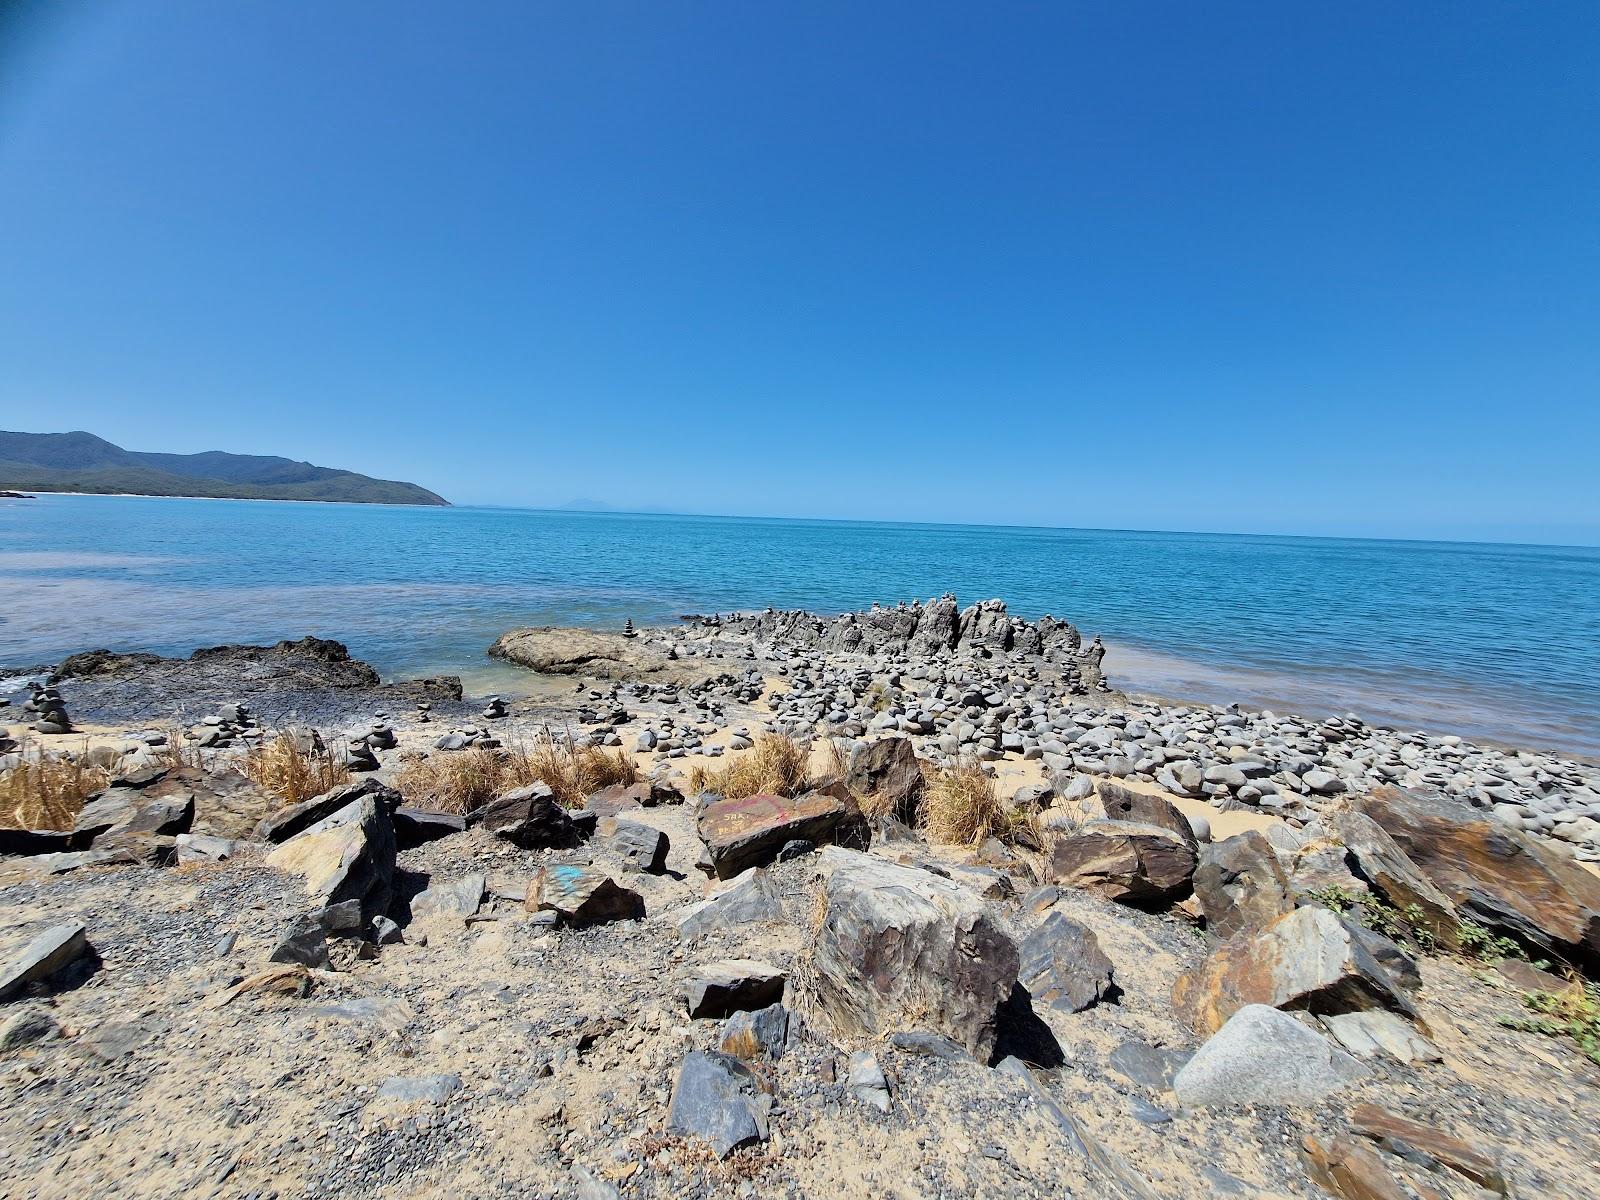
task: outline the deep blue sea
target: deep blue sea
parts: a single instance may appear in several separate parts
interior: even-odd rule
[[[1318,716],[1349,710],[1386,723],[1600,756],[1600,549],[1083,530],[205,500],[45,495],[30,501],[0,501],[0,665],[32,665],[95,646],[182,654],[202,645],[314,635],[337,638],[388,676],[457,672],[481,690],[511,690],[515,676],[483,655],[499,632],[518,625],[660,623],[684,613],[772,606],[837,611],[954,591],[964,603],[997,595],[1026,617],[1050,613],[1106,638],[1111,679],[1120,686],[1179,698],[1273,706]]]

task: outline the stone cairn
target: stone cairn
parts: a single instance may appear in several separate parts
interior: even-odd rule
[[[425,700],[419,700],[416,705],[416,721],[420,724],[426,724],[431,723],[431,711],[432,705],[431,701]]]
[[[217,714],[207,718],[191,733],[191,737],[200,748],[218,748],[231,746],[240,740],[259,739],[261,735],[259,723],[249,708],[239,703],[225,705]]]
[[[500,696],[496,695],[488,697],[485,707],[482,712],[482,717],[487,720],[501,719],[507,716],[508,708]]]
[[[58,689],[53,686],[45,686],[35,682],[28,684],[31,694],[23,710],[34,715],[33,729],[37,732],[47,734],[65,734],[74,731]]]
[[[625,638],[635,638],[637,635],[634,625],[630,617],[625,620],[622,636]]]

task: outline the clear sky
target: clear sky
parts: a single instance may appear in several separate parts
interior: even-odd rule
[[[424,484],[460,503],[558,505],[578,497],[677,511],[1576,542],[1600,542],[1600,8],[1593,0],[1298,3],[695,3],[101,1],[11,4],[0,32],[0,429],[93,431],[134,450],[272,452]]]

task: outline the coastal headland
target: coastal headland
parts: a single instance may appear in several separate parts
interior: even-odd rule
[[[0,1078],[16,1101],[0,1109],[9,1178],[34,1180],[32,1196],[105,1193],[136,1173],[143,1194],[326,1195],[1343,1197],[1584,1195],[1596,1177],[1600,1048],[1584,1040],[1600,949],[1600,767],[1564,756],[1375,726],[1348,714],[1293,714],[1169,702],[1117,691],[1098,640],[1068,622],[945,597],[836,615],[783,611],[688,615],[671,627],[508,629],[488,653],[529,672],[523,696],[466,696],[458,677],[386,682],[339,643],[316,638],[200,650],[185,659],[94,650],[26,669],[0,721]]]

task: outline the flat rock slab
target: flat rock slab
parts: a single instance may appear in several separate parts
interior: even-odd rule
[[[668,1133],[699,1138],[708,1142],[719,1158],[724,1158],[735,1149],[767,1140],[772,1098],[762,1091],[754,1073],[735,1057],[721,1053],[695,1051],[685,1057],[672,1093],[667,1122]]]
[[[489,655],[542,674],[569,675],[620,680],[648,679],[657,682],[695,682],[716,673],[711,663],[699,660],[670,658],[666,648],[656,646],[646,638],[583,629],[560,627],[532,627],[512,630],[500,636],[488,650]]]
[[[668,836],[662,831],[639,822],[622,820],[612,817],[600,819],[598,834],[606,849],[633,869],[652,874],[661,874],[665,869],[670,843]]]
[[[1367,1011],[1329,1015],[1321,1019],[1324,1025],[1337,1042],[1356,1058],[1364,1060],[1384,1055],[1404,1065],[1440,1061],[1442,1056],[1434,1045],[1417,1031],[1404,1018],[1385,1010]]]
[[[420,1106],[442,1106],[462,1085],[461,1075],[453,1074],[438,1074],[413,1078],[390,1077],[381,1084],[374,1098],[374,1105],[401,1107]]]
[[[1174,1078],[1173,1089],[1180,1103],[1188,1107],[1248,1105],[1292,1106],[1317,1104],[1330,1094],[1370,1074],[1361,1063],[1291,1015],[1265,1005],[1253,1004],[1242,1007],[1202,1046]]]
[[[531,911],[555,912],[565,924],[580,927],[628,919],[641,919],[645,914],[645,903],[640,893],[619,884],[606,872],[596,867],[579,864],[550,864],[540,870],[527,894],[524,906]]]
[[[808,1018],[839,1036],[877,1038],[901,1029],[919,1028],[951,1037],[982,1063],[988,1061],[994,1049],[999,1006],[1010,997],[1018,979],[1018,949],[982,901],[966,888],[924,870],[891,864],[877,857],[829,846],[821,854],[825,908],[815,941],[805,998]]]
[[[1195,970],[1178,977],[1172,995],[1180,1016],[1198,1033],[1216,1032],[1238,1009],[1255,1004],[1304,1009],[1323,1014],[1386,1008],[1415,1017],[1415,1008],[1350,926],[1324,907],[1308,906],[1279,918],[1258,931],[1243,934],[1220,947]]]
[[[410,906],[413,917],[444,915],[463,919],[477,913],[485,896],[486,878],[482,872],[474,872],[453,881],[435,883],[412,899]]]
[[[690,1017],[724,1018],[736,1012],[762,1008],[781,999],[787,976],[780,968],[757,960],[729,958],[696,969],[684,982],[682,990]]]
[[[705,847],[712,872],[717,878],[729,879],[752,867],[770,864],[788,842],[800,840],[820,844],[832,841],[836,830],[859,815],[845,802],[824,793],[814,792],[790,799],[764,794],[713,801],[700,812],[697,829]]]
[[[779,921],[783,916],[777,888],[764,868],[753,868],[738,876],[717,894],[684,910],[673,919],[679,937],[687,941],[715,932],[727,932],[750,924]]]
[[[1193,1052],[1152,1046],[1139,1041],[1129,1041],[1121,1044],[1112,1051],[1107,1060],[1109,1067],[1131,1081],[1157,1092],[1169,1090],[1177,1073],[1193,1056]]]
[[[342,785],[299,803],[278,809],[260,821],[255,830],[255,837],[273,843],[282,843],[328,818],[356,801],[368,796],[378,797],[391,812],[399,805],[400,794],[371,777],[348,784]]]
[[[43,981],[87,955],[91,949],[86,936],[86,927],[82,922],[68,921],[50,927],[39,933],[0,967],[0,1000],[7,999],[30,984]]]

